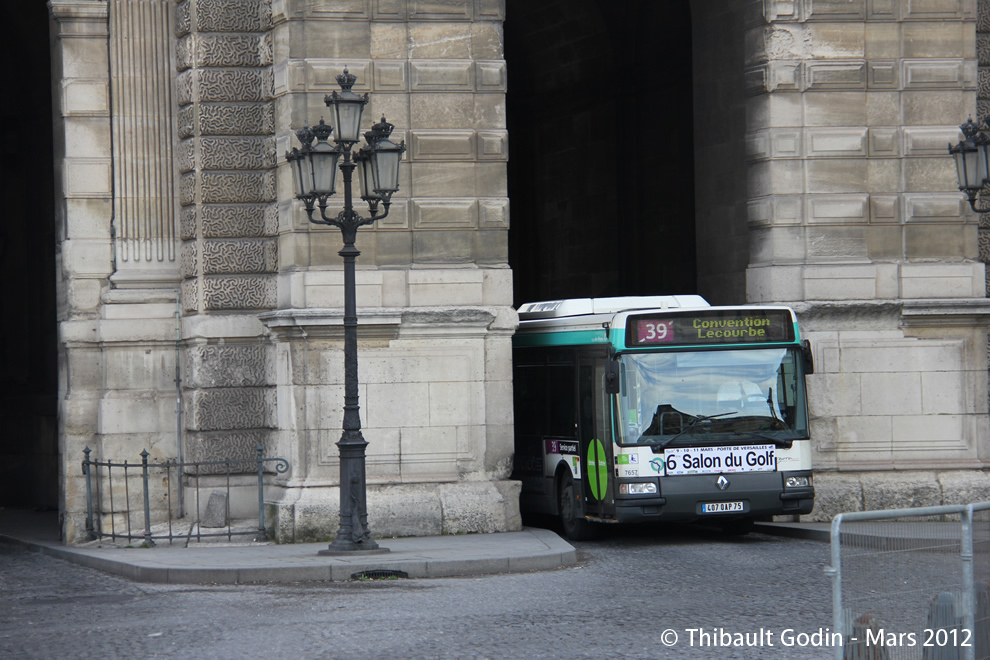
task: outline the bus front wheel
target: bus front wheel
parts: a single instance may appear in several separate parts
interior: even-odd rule
[[[598,530],[596,526],[579,514],[578,502],[573,479],[570,475],[566,475],[560,483],[559,492],[559,498],[560,520],[566,537],[570,540],[577,541],[592,540],[598,536]]]

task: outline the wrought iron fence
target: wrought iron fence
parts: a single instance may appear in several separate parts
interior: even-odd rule
[[[175,459],[149,461],[149,451],[142,450],[140,462],[92,459],[90,447],[85,449],[82,470],[85,477],[87,502],[86,530],[89,539],[108,538],[114,540],[138,541],[150,546],[161,540],[173,541],[222,537],[253,535],[256,542],[268,540],[264,518],[264,473],[282,474],[288,471],[289,465],[284,458],[264,457],[262,447],[258,446],[255,460],[241,458],[214,461],[180,462]],[[234,529],[230,506],[232,481],[244,481],[244,474],[257,473],[257,529]],[[203,510],[200,493],[207,488],[214,492],[218,485],[223,488],[217,501],[222,502],[223,531],[203,532]],[[179,495],[183,488],[194,489],[195,510],[187,512]],[[180,530],[188,524],[185,534]],[[235,483],[235,488],[247,485]]]
[[[990,660],[990,501],[975,504],[846,513],[834,517],[831,529],[831,566],[827,568],[833,584],[833,617],[836,659],[896,659],[900,658]]]

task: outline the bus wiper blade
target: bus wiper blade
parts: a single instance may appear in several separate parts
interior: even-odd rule
[[[730,415],[737,414],[737,410],[728,412],[706,416],[702,415],[694,418],[688,425],[679,432],[670,438],[661,441],[647,444],[652,448],[654,454],[661,453],[664,449],[680,437],[696,426],[698,423],[709,420]]]

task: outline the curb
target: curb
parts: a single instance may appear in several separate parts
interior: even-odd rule
[[[140,550],[79,549],[54,543],[26,540],[0,534],[0,542],[12,543],[42,554],[138,582],[165,584],[239,584],[263,582],[350,581],[355,574],[371,571],[402,571],[410,578],[419,579],[551,570],[577,564],[576,549],[551,531],[525,527],[521,532],[498,535],[477,535],[479,542],[473,549],[471,536],[442,538],[438,544],[430,539],[387,539],[384,544],[400,545],[391,553],[349,557],[321,557],[316,554],[325,544],[301,544],[293,546],[263,546],[239,552],[237,558],[230,556],[227,567],[212,567],[204,564],[216,563],[219,548]],[[506,539],[506,552],[495,552],[482,546],[493,537],[519,535]],[[436,549],[416,547],[432,544]],[[414,546],[403,551],[403,545]]]

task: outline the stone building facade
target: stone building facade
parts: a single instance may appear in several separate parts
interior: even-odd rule
[[[435,534],[518,529],[517,485],[509,479],[512,455],[511,336],[516,324],[509,245],[507,70],[542,64],[506,57],[503,22],[512,20],[513,0],[50,0],[56,179],[59,487],[65,540],[78,540],[85,511],[84,484],[75,467],[86,445],[105,458],[127,458],[147,447],[154,457],[249,458],[258,444],[292,463],[288,475],[272,476],[267,498],[277,537],[284,541],[326,538],[337,528],[337,441],[342,410],[342,275],[339,234],[310,224],[293,194],[284,156],[297,129],[327,114],[322,101],[345,66],[358,77],[356,90],[372,94],[367,117],[386,116],[409,146],[390,218],[359,232],[358,285],[362,419],[368,447],[369,515],[374,534]],[[817,373],[810,380],[820,520],[842,510],[961,501],[990,495],[986,274],[989,244],[957,188],[946,146],[968,114],[990,115],[990,5],[972,0],[701,0],[687,3],[693,72],[695,289],[716,304],[782,303],[794,306],[815,350]],[[545,263],[566,263],[561,249],[543,243],[529,248],[552,256]],[[560,15],[603,2],[555,3]],[[527,144],[514,142],[514,159],[528,159]],[[587,227],[577,203],[570,221]]]

